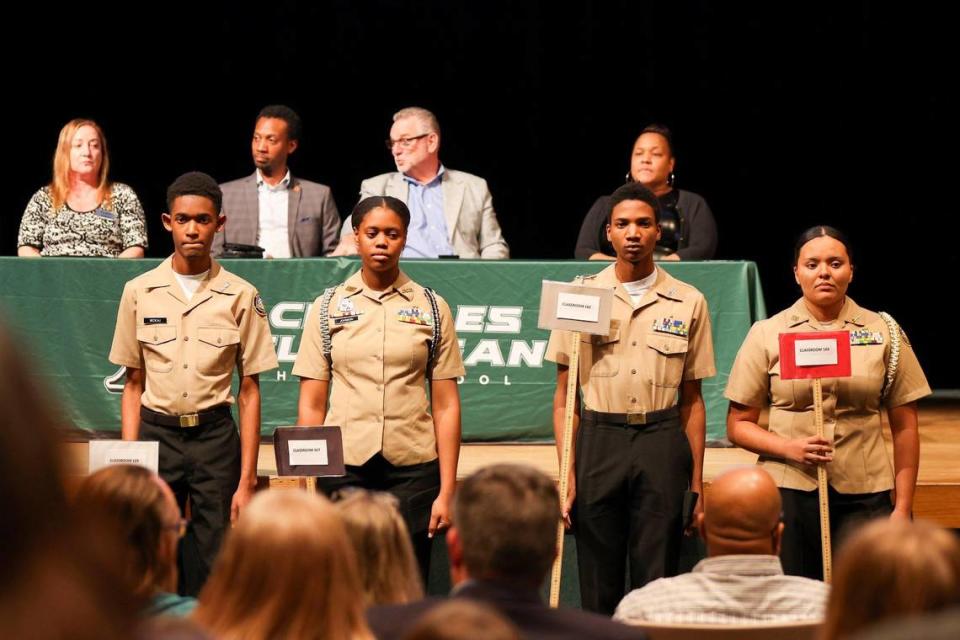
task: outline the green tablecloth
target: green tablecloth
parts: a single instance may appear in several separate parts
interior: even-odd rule
[[[552,439],[551,407],[556,367],[543,359],[548,334],[536,327],[541,280],[571,280],[575,275],[598,272],[606,265],[595,262],[561,261],[438,261],[405,261],[402,267],[410,277],[442,294],[455,312],[467,373],[461,384],[464,441],[535,441]],[[123,384],[122,372],[108,362],[117,306],[124,282],[156,265],[159,260],[127,260],[50,258],[34,259],[0,258],[0,310],[22,337],[37,371],[57,394],[77,428],[92,430],[119,430],[119,393]],[[263,432],[269,435],[276,426],[295,423],[298,382],[291,372],[307,308],[325,287],[338,283],[360,267],[356,259],[326,259],[258,261],[224,260],[226,268],[253,283],[265,299],[280,363],[279,370],[262,374]],[[660,263],[674,276],[701,289],[710,305],[718,375],[704,382],[709,441],[724,438],[726,402],[721,395],[736,352],[752,323],[766,315],[757,269],[753,262]]]

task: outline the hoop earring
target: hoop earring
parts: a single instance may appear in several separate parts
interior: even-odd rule
[[[675,172],[671,171],[667,178],[667,182],[672,188],[676,180]]]
[[[634,181],[632,177],[631,173],[628,169],[628,171],[625,175],[625,183],[630,183]]]

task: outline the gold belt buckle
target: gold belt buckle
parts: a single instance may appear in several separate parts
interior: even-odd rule
[[[193,413],[179,416],[180,427],[183,428],[195,427],[199,425],[199,413]]]
[[[627,425],[643,425],[647,423],[646,412],[640,412],[636,413],[627,413]]]

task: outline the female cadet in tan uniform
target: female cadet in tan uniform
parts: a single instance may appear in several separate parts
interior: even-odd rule
[[[320,481],[325,493],[350,485],[389,492],[398,497],[401,512],[410,531],[424,579],[429,566],[430,536],[451,523],[451,501],[455,486],[461,431],[459,391],[456,378],[465,374],[450,308],[442,298],[411,280],[399,269],[399,257],[404,247],[410,215],[406,205],[395,197],[380,196],[363,199],[352,212],[352,226],[363,269],[316,300],[307,320],[293,372],[301,378],[297,425],[337,425],[342,427],[347,476]],[[430,404],[425,386],[430,381]]]
[[[851,521],[872,517],[910,518],[919,462],[917,400],[931,391],[907,338],[891,317],[861,308],[845,294],[854,272],[848,244],[842,233],[830,227],[818,226],[803,232],[796,245],[794,273],[803,295],[793,306],[753,326],[737,356],[724,394],[731,401],[727,421],[728,438],[735,444],[760,454],[759,464],[771,473],[781,490],[785,523],[781,555],[785,573],[822,579],[816,464],[825,463],[828,472],[831,532],[841,531]],[[848,378],[823,380],[825,438],[815,436],[812,380],[781,380],[778,343],[780,332],[850,331],[852,375]],[[881,433],[881,408],[885,405],[893,437],[894,461],[891,469]],[[770,406],[768,429],[757,424],[763,406]]]

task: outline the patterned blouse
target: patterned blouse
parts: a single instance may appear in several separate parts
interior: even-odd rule
[[[33,195],[24,212],[19,231],[18,246],[31,246],[41,250],[42,256],[116,257],[125,249],[137,246],[147,248],[146,222],[143,209],[134,191],[127,184],[113,183],[111,187],[111,209],[105,209],[102,204],[92,211],[84,212],[73,211],[65,202],[56,212],[52,211],[52,199],[49,187],[43,187]]]

